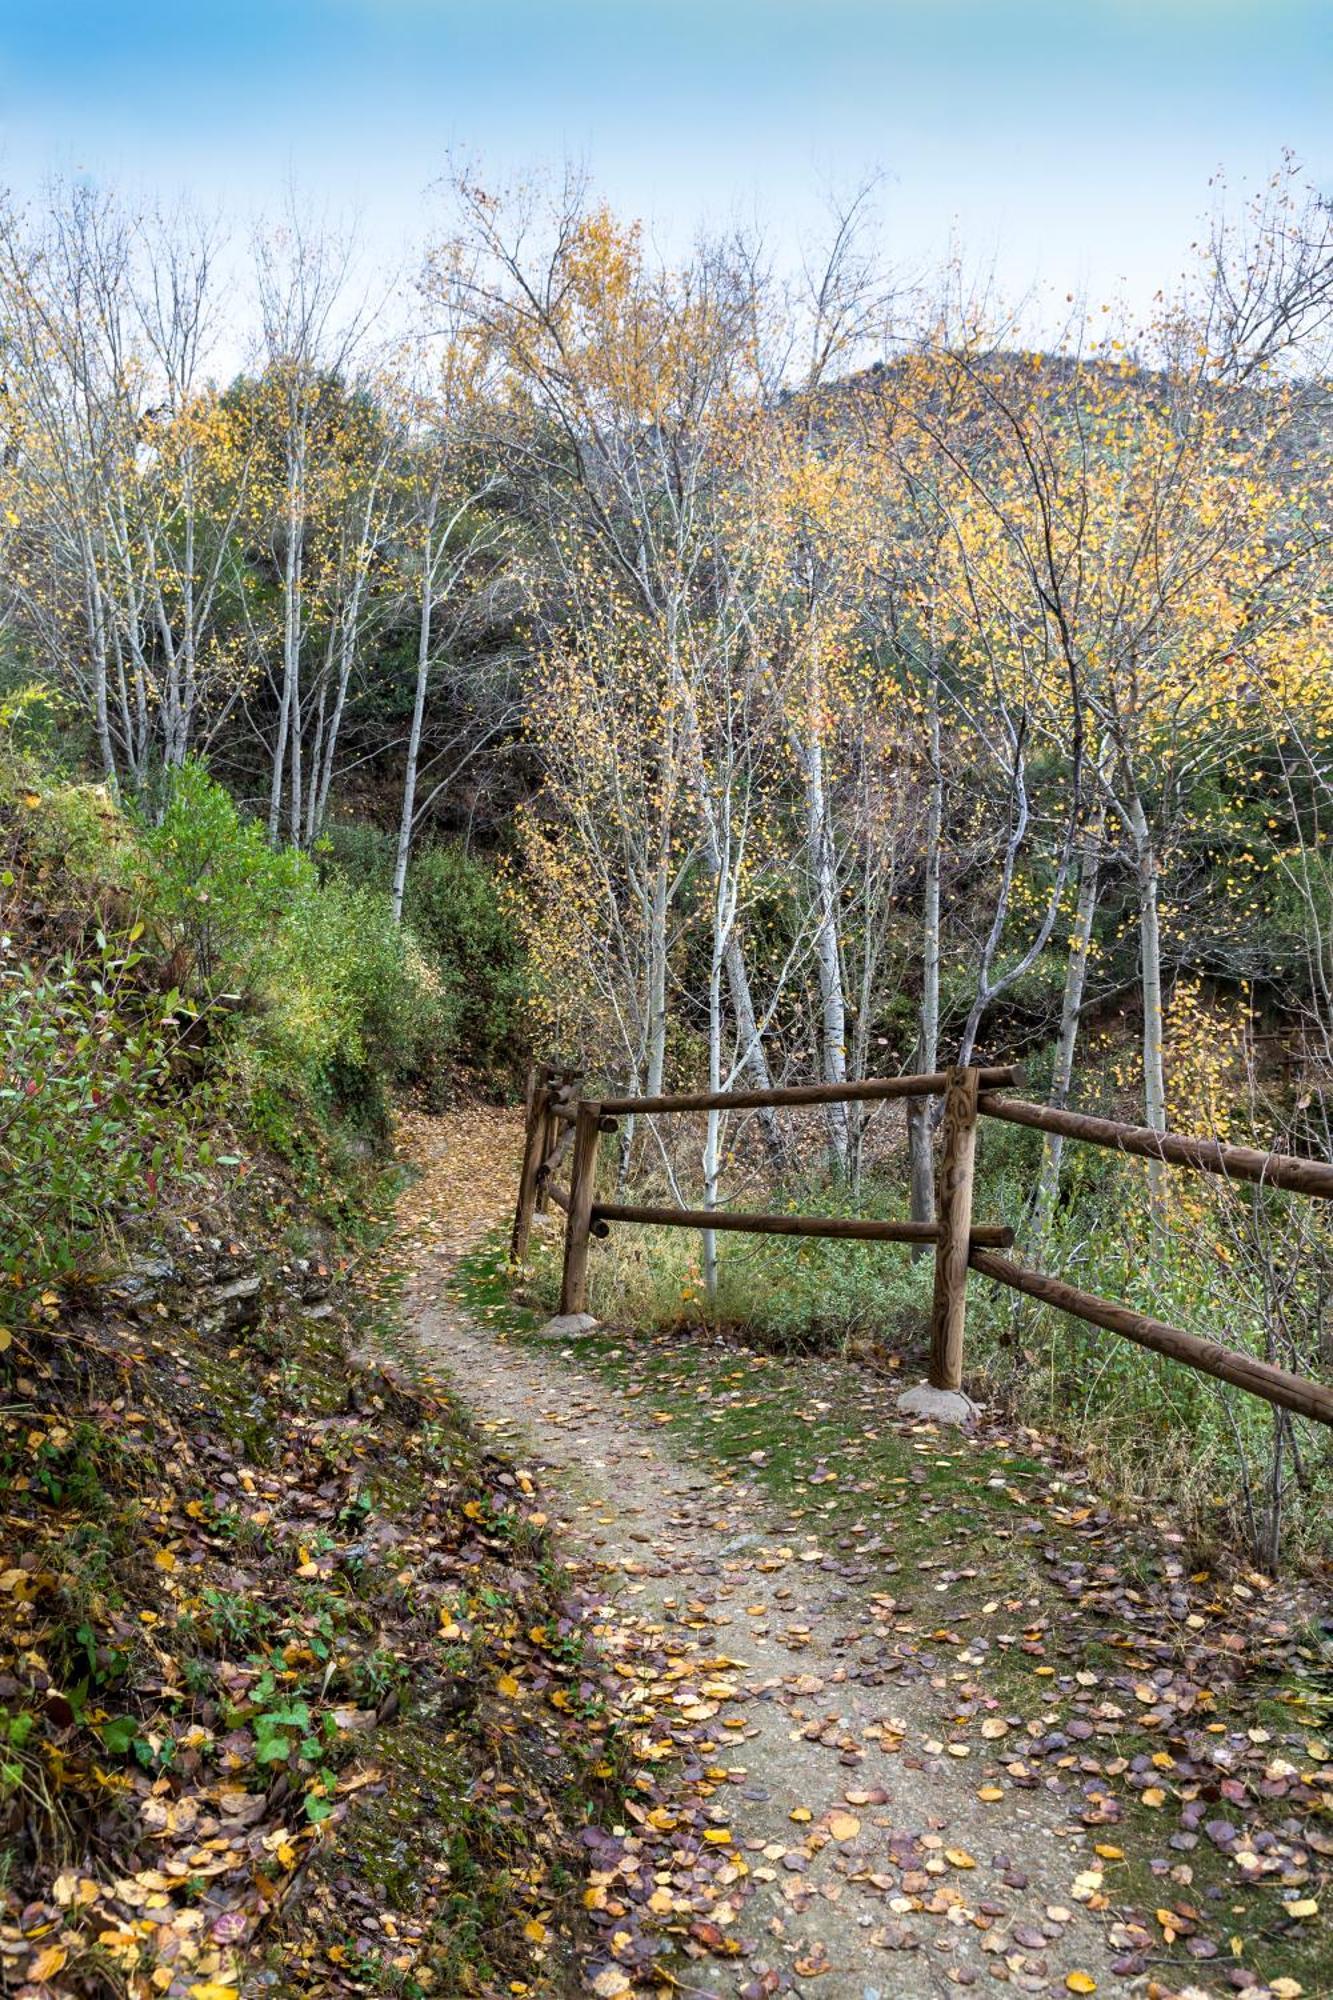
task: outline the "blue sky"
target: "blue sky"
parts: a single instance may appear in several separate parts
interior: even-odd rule
[[[994,262],[1003,288],[1123,290],[1138,304],[1181,269],[1219,166],[1235,190],[1255,183],[1290,146],[1322,186],[1333,188],[1333,13],[1327,0],[731,0],[179,0],[0,0],[0,174],[26,193],[48,172],[85,171],[139,192],[188,193],[250,215],[292,178],[336,212],[357,213],[369,245],[386,256],[408,255],[430,226],[429,188],[452,145],[505,172],[580,155],[615,205],[645,217],[668,248],[687,239],[698,221],[760,215],[777,241],[793,251],[818,223],[822,193],[882,169],[884,229],[889,246],[911,266],[939,259],[956,233],[973,261]]]

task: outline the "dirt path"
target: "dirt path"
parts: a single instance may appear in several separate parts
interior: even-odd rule
[[[475,1126],[422,1120],[409,1133],[434,1186],[458,1191],[447,1217],[422,1205],[416,1214],[411,1292],[414,1332],[425,1364],[446,1376],[479,1422],[540,1481],[567,1547],[614,1579],[626,1616],[651,1620],[735,1661],[717,1758],[745,1777],[726,1789],[732,1840],[750,1868],[751,1891],[738,1908],[733,1931],[751,1945],[744,1959],[705,1962],[681,1990],[697,1995],[811,1993],[833,2000],[901,2000],[999,1979],[1022,1993],[1144,1990],[1113,1976],[1103,1922],[1079,1903],[1076,1878],[1089,1867],[1089,1849],[1062,1796],[1042,1788],[985,1800],[975,1767],[947,1755],[948,1678],[904,1680],[892,1641],[868,1629],[867,1595],[883,1587],[873,1559],[839,1557],[805,1534],[796,1546],[751,1487],[715,1495],[705,1468],[671,1452],[646,1413],[554,1346],[538,1351],[474,1322],[446,1297],[452,1265],[496,1219],[515,1143],[514,1127],[496,1122],[480,1155]]]

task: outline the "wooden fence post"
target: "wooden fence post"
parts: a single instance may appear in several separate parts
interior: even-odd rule
[[[561,1122],[556,1113],[557,1105],[567,1105],[570,1096],[576,1094],[582,1072],[574,1069],[549,1068],[547,1072],[547,1083],[544,1120],[539,1151],[535,1198],[535,1211],[543,1214],[549,1211],[548,1176],[540,1170],[554,1151],[560,1134]]]
[[[964,1331],[978,1109],[979,1073],[974,1067],[951,1069],[945,1098],[937,1186],[937,1238],[928,1381],[934,1389],[961,1391]]]
[[[600,1103],[580,1100],[577,1107],[570,1185],[560,1310],[562,1314],[579,1314],[587,1311],[587,1263],[601,1115]]]
[[[538,1189],[537,1175],[544,1156],[548,1093],[543,1071],[534,1069],[529,1075],[527,1097],[527,1113],[524,1150],[510,1249],[510,1261],[521,1262],[526,1253]]]

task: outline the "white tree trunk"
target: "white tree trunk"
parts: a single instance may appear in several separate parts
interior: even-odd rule
[[[420,747],[431,660],[431,625],[433,609],[433,569],[430,544],[428,540],[423,576],[419,624],[416,681],[413,710],[408,742],[399,830],[392,888],[393,915],[395,923],[401,922],[407,875],[414,829],[415,805]]]
[[[304,469],[300,448],[289,437],[286,514],[286,542],[282,570],[283,618],[281,694],[271,774],[268,825],[269,842],[278,844],[284,776],[291,748],[292,795],[289,806],[293,841],[300,843],[299,787],[300,757],[291,740],[300,736],[299,687],[298,678],[303,618],[302,585],[302,549]],[[288,418],[294,424],[300,421],[300,416]]]
[[[919,1013],[918,1065],[921,1073],[932,1073],[938,1065],[941,881],[944,796],[938,685],[932,674],[929,689],[929,752],[931,773],[927,817],[922,929],[922,995]],[[914,1221],[934,1222],[935,1213],[931,1107],[928,1099],[909,1100],[908,1123],[910,1174],[910,1214]]]
[[[772,1074],[758,1024],[740,935],[734,928],[726,946],[725,960],[728,986],[737,1034],[740,1067],[756,1090],[772,1089]],[[785,1151],[776,1107],[766,1106],[759,1109],[757,1117],[770,1161],[779,1170],[785,1161]]]
[[[645,1020],[645,1094],[651,1096],[663,1094],[668,1017],[667,1008],[669,877],[669,856],[665,853],[659,857],[654,873],[647,945],[647,964]]]
[[[1159,900],[1160,865],[1141,799],[1136,788],[1129,799],[1129,820],[1134,839],[1140,926],[1140,972],[1143,1019],[1143,1069],[1145,1124],[1156,1132],[1166,1130],[1166,1098],[1163,1045],[1164,1029]],[[1155,1221],[1161,1222],[1164,1208],[1165,1170],[1161,1161],[1149,1161],[1150,1201]]]
[[[805,783],[807,865],[815,919],[814,951],[820,1000],[820,1074],[823,1082],[834,1084],[846,1082],[846,1013],[840,953],[840,922],[833,841],[826,794],[823,746],[814,728],[799,749]],[[826,1107],[831,1162],[842,1172],[848,1165],[848,1121],[846,1104],[838,1103]]]
[[[1069,1098],[1085,988],[1089,954],[1100,889],[1101,849],[1105,818],[1104,806],[1099,804],[1088,827],[1080,860],[1078,893],[1074,929],[1070,942],[1057,1045],[1049,1101],[1053,1108],[1064,1109]],[[1046,1135],[1037,1191],[1037,1213],[1040,1229],[1045,1230],[1058,1195],[1063,1138],[1059,1133]]]

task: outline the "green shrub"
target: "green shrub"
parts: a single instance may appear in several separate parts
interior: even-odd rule
[[[318,1151],[299,1135],[302,1120],[346,1121],[359,1131],[382,1136],[386,1122],[386,1089],[442,1079],[451,1056],[457,1016],[447,984],[428,964],[411,936],[394,924],[388,893],[328,869],[323,880],[312,860],[292,850],[273,850],[260,824],[243,816],[227,793],[195,762],[174,774],[161,823],[142,832],[149,868],[143,889],[159,945],[195,998],[207,1002],[234,993],[244,1005],[228,1018],[226,1047],[263,1136],[291,1158]]]
[[[170,1118],[162,1099],[171,1043],[174,993],[144,1019],[133,991],[137,953],[104,951],[101,960],[83,968],[69,959],[46,966],[0,956],[0,1272],[15,1317],[44,1285],[86,1277],[97,1267],[109,1232],[154,1202],[167,1164],[180,1165],[186,1137],[178,1116]]]
[[[457,1030],[460,1061],[493,1087],[510,1084],[521,1057],[521,1005],[525,990],[525,964],[521,943],[502,900],[493,870],[455,845],[441,845],[423,852],[410,871],[405,908],[408,923],[457,996]]]
[[[294,850],[273,850],[258,822],[243,818],[229,795],[193,760],[173,774],[161,823],[143,830],[143,846],[150,869],[144,887],[147,910],[165,952],[175,956],[182,979],[197,997],[211,998],[224,991],[250,997],[268,979],[272,953],[295,909],[318,888],[314,865]]]
[[[388,892],[392,883],[396,843],[394,837],[382,828],[363,821],[347,821],[330,823],[320,843],[320,863],[322,877],[339,876],[356,885]]]
[[[336,877],[294,901],[275,947],[265,1037],[274,1059],[293,1081],[303,1082],[324,1115],[342,1113],[367,1130],[383,1126],[386,1088],[421,1084],[432,1097],[442,1091],[454,1045],[458,1016],[451,990],[424,959],[411,934],[393,924],[389,897],[375,890],[353,887]]]

